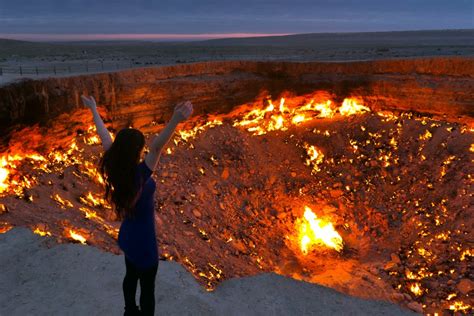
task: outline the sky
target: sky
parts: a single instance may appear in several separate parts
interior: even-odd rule
[[[141,0],[0,0],[0,37],[40,40],[123,39],[183,40],[228,37],[260,36],[305,33],[350,32],[440,29],[474,29],[474,0],[279,0],[219,0],[163,0],[159,1]]]

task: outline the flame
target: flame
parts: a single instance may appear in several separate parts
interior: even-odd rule
[[[90,125],[87,130],[87,135],[89,136],[84,137],[84,143],[88,145],[95,145],[100,144],[100,140],[98,136],[97,134],[96,136],[96,128],[94,125]]]
[[[90,178],[94,180],[100,184],[104,184],[105,183],[103,178],[102,176],[94,164],[88,161],[85,161],[83,164],[84,169],[84,173],[86,173]]]
[[[42,230],[42,229],[38,227],[33,231],[36,235],[37,234],[44,237],[45,236],[51,236],[51,233],[47,231]]]
[[[73,230],[71,228],[69,231],[69,236],[73,239],[80,242],[80,243],[85,244],[86,244],[86,238],[81,235]]]
[[[336,231],[331,223],[317,217],[311,209],[307,206],[305,206],[305,210],[303,218],[298,221],[297,222],[301,250],[306,256],[312,247],[316,245],[328,247],[340,252],[343,248],[343,242],[342,238],[337,231]]]
[[[262,135],[272,131],[280,130],[285,131],[292,125],[297,125],[311,120],[315,117],[320,118],[331,118],[336,115],[337,110],[333,108],[331,100],[320,100],[316,102],[314,98],[302,105],[286,105],[286,98],[281,98],[279,106],[275,107],[272,100],[266,99],[266,105],[264,109],[254,108],[244,113],[243,117],[234,121],[233,126],[239,126],[245,128],[254,135]],[[346,98],[341,106],[338,110],[341,115],[346,116],[364,113],[371,110],[367,107],[361,105],[359,100],[351,98]]]
[[[410,285],[410,291],[417,296],[421,296],[423,293],[423,289],[422,289],[420,284],[418,283],[414,283]]]
[[[0,194],[5,193],[9,191],[13,191],[18,195],[21,193],[22,187],[26,188],[30,188],[33,183],[32,178],[29,179],[26,175],[19,178],[14,179],[17,174],[18,174],[17,170],[18,166],[22,164],[24,159],[28,159],[32,160],[36,162],[42,162],[47,160],[44,157],[36,153],[27,153],[23,155],[17,154],[12,155],[8,154],[5,154],[0,157]]]
[[[323,153],[318,148],[312,145],[306,143],[302,146],[306,149],[308,157],[306,160],[306,165],[311,166],[312,164],[313,168],[313,172],[321,171],[320,170],[319,166],[323,161],[324,156]]]
[[[62,197],[58,195],[60,194],[55,194],[50,197],[59,204],[62,208],[66,207],[70,207],[71,208],[75,206],[68,200],[61,198]]]
[[[366,112],[370,112],[370,108],[367,107],[360,104],[359,105],[360,100],[353,98],[347,98],[343,101],[342,105],[339,109],[339,113],[344,116],[359,114]]]
[[[6,233],[7,232],[13,228],[13,225],[10,224],[6,222],[0,222],[0,234]]]
[[[7,179],[9,174],[9,170],[6,168],[7,164],[8,164],[5,156],[4,156],[0,158],[0,193],[2,193],[7,190],[8,186],[8,185],[6,182]]]
[[[93,195],[92,192],[88,192],[88,193],[84,198],[83,196],[79,197],[79,199],[83,204],[94,207],[101,206],[106,207],[110,207],[106,200],[104,199]]]
[[[456,301],[452,303],[454,304],[449,305],[449,309],[455,311],[461,311],[466,312],[470,310],[471,308],[471,306],[470,305],[465,303],[461,301]]]
[[[184,129],[178,131],[178,133],[182,141],[187,142],[190,140],[194,139],[198,134],[202,132],[206,129],[214,127],[223,124],[222,120],[218,119],[213,119],[201,125],[199,124],[193,128],[188,130]],[[180,142],[177,140],[174,141],[176,145]]]

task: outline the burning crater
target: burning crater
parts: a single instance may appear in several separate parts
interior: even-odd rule
[[[318,64],[272,64],[265,63],[201,64],[138,72],[25,82],[0,89],[0,95],[10,115],[0,161],[0,220],[3,233],[15,225],[28,226],[37,234],[52,236],[61,242],[79,242],[117,253],[116,239],[119,226],[103,196],[102,181],[95,168],[101,151],[90,114],[77,105],[77,97],[83,90],[96,95],[109,128],[113,132],[130,125],[139,128],[149,135],[160,130],[178,96],[170,85],[180,85],[184,97],[192,100],[198,109],[196,117],[183,125],[163,155],[157,172],[156,217],[162,259],[179,261],[205,286],[211,289],[224,279],[269,271],[328,286],[352,295],[393,301],[417,311],[428,313],[456,311],[468,313],[472,311],[473,278],[472,261],[472,196],[474,141],[472,114],[473,80],[456,68],[431,96],[425,88],[437,79],[419,68],[427,62],[415,60],[390,63]],[[425,94],[427,101],[415,105],[403,92],[395,94],[395,86],[413,79],[410,96],[420,101]],[[360,87],[360,77],[370,70],[377,80]],[[302,65],[321,74],[317,78],[301,70]],[[299,82],[289,81],[285,74],[298,73]],[[451,95],[449,100],[433,100],[440,95]],[[28,94],[15,103],[22,90]],[[157,100],[161,100],[163,107],[152,105]],[[224,100],[225,86],[231,91]],[[212,71],[205,71],[210,64],[215,66]],[[278,74],[266,70],[280,68]],[[247,92],[238,91],[237,87],[248,88]],[[290,86],[284,93],[284,81]]]

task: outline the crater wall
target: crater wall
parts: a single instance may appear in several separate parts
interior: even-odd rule
[[[349,62],[307,62],[301,63],[283,62],[233,61],[197,63],[162,67],[136,69],[118,72],[36,80],[28,79],[0,87],[0,132],[5,135],[17,124],[28,125],[37,123],[44,124],[61,114],[81,107],[80,97],[82,93],[93,94],[100,105],[104,105],[116,128],[131,124],[139,128],[153,120],[159,122],[167,119],[175,102],[189,98],[195,105],[196,113],[227,112],[235,106],[251,101],[264,89],[275,97],[286,90],[299,94],[320,90],[328,90],[338,102],[348,96],[359,96],[364,98],[366,104],[374,109],[405,110],[444,116],[455,119],[460,116],[474,117],[474,58],[425,58],[415,59]]]

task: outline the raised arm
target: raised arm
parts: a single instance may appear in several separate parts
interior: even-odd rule
[[[103,121],[98,112],[97,107],[95,100],[92,96],[88,97],[82,95],[81,98],[85,106],[87,106],[91,111],[93,115],[93,119],[96,127],[97,132],[101,140],[104,150],[108,150],[112,145],[113,141]]]
[[[151,170],[155,169],[159,159],[161,152],[170,139],[179,123],[187,119],[191,114],[193,110],[193,106],[191,102],[187,101],[187,102],[179,104],[175,107],[173,115],[170,121],[160,133],[160,134],[155,135],[151,142],[150,146],[150,150],[147,154],[145,158],[145,163]]]

